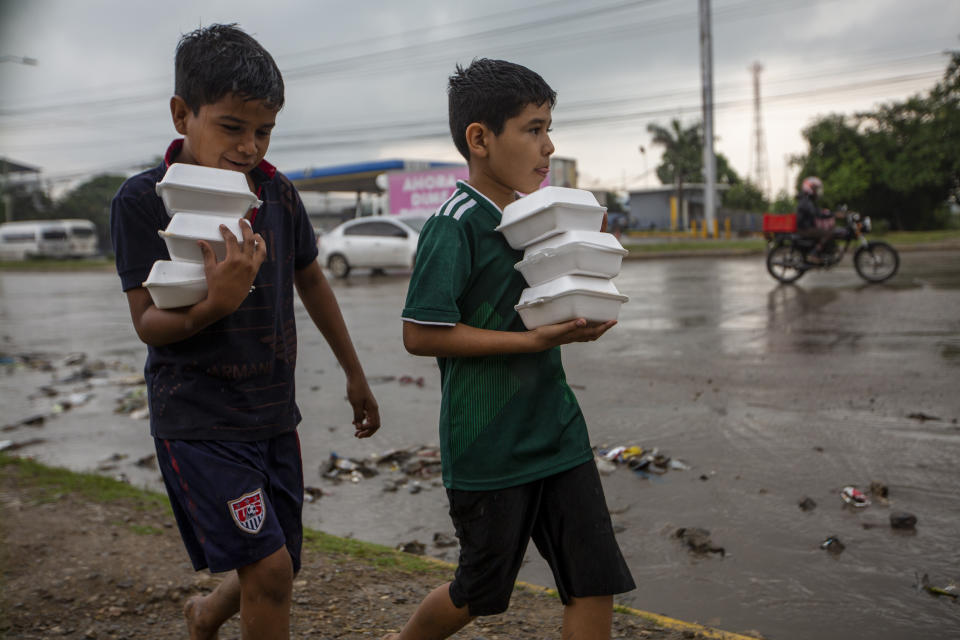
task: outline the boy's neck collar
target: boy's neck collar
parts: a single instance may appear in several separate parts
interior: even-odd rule
[[[164,167],[167,168],[176,161],[176,157],[178,156],[183,146],[184,142],[183,138],[179,138],[172,141],[165,152],[164,159]],[[268,179],[273,179],[277,171],[276,167],[263,159],[256,168],[265,174]]]
[[[490,198],[465,180],[457,180],[458,187],[467,189],[474,194],[487,202],[497,212],[502,215],[502,209]]]

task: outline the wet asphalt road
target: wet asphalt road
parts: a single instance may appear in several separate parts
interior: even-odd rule
[[[888,285],[863,285],[848,262],[829,272],[808,274],[795,286],[779,286],[764,272],[762,257],[629,261],[615,283],[631,300],[622,308],[619,325],[597,343],[564,347],[566,371],[584,410],[594,445],[637,444],[682,460],[691,467],[644,479],[623,467],[604,478],[608,504],[639,589],[617,599],[624,604],[733,631],[756,630],[777,639],[870,637],[879,639],[951,637],[960,631],[960,605],[947,598],[937,599],[913,587],[918,573],[940,586],[960,581],[960,555],[956,542],[960,521],[960,252],[904,252],[900,273]],[[329,493],[305,509],[307,525],[392,546],[415,539],[427,544],[428,553],[454,561],[453,552],[430,546],[434,532],[451,533],[443,489],[427,483],[419,494],[382,492],[383,477],[333,486],[318,473],[331,450],[355,458],[436,440],[440,376],[433,360],[406,355],[401,344],[399,315],[408,282],[405,274],[371,277],[362,272],[333,284],[381,406],[385,426],[373,440],[352,439],[341,373],[301,307],[298,393],[304,418],[301,434],[307,483]],[[113,273],[48,274],[0,272],[0,351],[45,353],[55,360],[73,351],[115,364],[115,375],[140,370],[144,350],[133,333],[117,278]],[[48,443],[22,450],[48,463],[89,470],[115,452],[128,455],[109,473],[123,473],[135,483],[159,487],[157,475],[130,462],[153,451],[146,422],[111,412],[121,389],[107,385],[93,387],[93,401],[35,427],[0,434],[0,439],[46,438]],[[22,369],[0,377],[5,423],[48,410],[54,399],[32,395],[52,374]],[[726,555],[693,556],[671,535],[679,527],[705,527]],[[872,481],[889,487],[889,501],[858,510],[845,507],[838,494],[846,484],[867,489]],[[534,551],[519,577],[529,582],[552,585],[549,571]],[[919,519],[915,534],[891,531],[887,517],[895,510],[912,511]],[[820,542],[833,534],[847,546],[838,556],[819,549]],[[804,513],[796,505],[804,495],[815,499],[818,508]],[[940,419],[922,421],[908,416],[917,412]],[[403,375],[424,384],[401,384]]]

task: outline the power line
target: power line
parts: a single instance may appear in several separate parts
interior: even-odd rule
[[[559,15],[544,17],[503,27],[487,29],[471,33],[329,60],[284,70],[284,77],[289,80],[300,78],[345,73],[379,74],[405,68],[414,59],[423,64],[438,63],[449,64],[451,53],[438,47],[447,44],[459,44],[476,39],[497,38],[531,29],[541,31],[546,27],[615,13],[642,6],[660,3],[665,0],[630,0],[598,7],[594,5],[589,8]],[[664,33],[677,29],[691,28],[689,24],[696,12],[684,11],[652,20],[645,15],[638,21],[619,20],[616,25],[590,29],[583,29],[567,34],[553,35],[505,45],[504,51],[517,51],[542,48],[561,43],[567,48],[606,44],[613,35],[633,37],[638,34],[650,31]],[[140,94],[16,107],[0,108],[0,117],[78,108],[101,109],[155,101],[168,97],[169,92],[156,90]],[[755,17],[786,10],[795,10],[810,2],[759,0],[745,0],[737,4],[721,8],[716,13],[721,17]],[[415,53],[427,51],[426,59],[418,59]]]

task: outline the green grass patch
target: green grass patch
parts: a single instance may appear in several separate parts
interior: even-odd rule
[[[14,474],[18,483],[31,488],[39,502],[54,502],[71,493],[78,494],[94,502],[105,503],[117,501],[127,501],[139,509],[159,508],[164,510],[172,520],[172,513],[167,496],[162,493],[135,487],[117,480],[93,473],[85,473],[47,466],[32,460],[0,453],[0,469],[5,474]],[[431,558],[401,552],[386,546],[336,536],[312,529],[304,528],[304,547],[312,551],[345,556],[365,562],[376,568],[422,573],[429,572],[445,575],[452,573],[450,567]],[[159,535],[163,532],[157,527],[126,523],[115,523],[129,528],[138,535]]]
[[[122,500],[129,501],[139,509],[160,508],[171,511],[166,495],[133,486],[111,478],[92,473],[80,473],[60,468],[50,467],[26,458],[15,457],[0,453],[0,468],[13,467],[19,481],[39,491],[39,501],[54,502],[66,493],[76,493],[96,502],[112,502]]]
[[[661,253],[699,251],[709,252],[714,251],[763,251],[766,246],[766,241],[762,238],[754,238],[731,240],[695,239],[631,244],[629,238],[624,238],[622,242],[625,248],[634,253]]]
[[[439,562],[425,557],[398,551],[387,546],[334,536],[320,531],[304,528],[304,545],[306,549],[322,553],[347,556],[364,561],[377,568],[395,570],[402,570],[419,573],[427,572],[450,573],[450,569]]]
[[[883,234],[868,234],[868,238],[875,237],[880,238],[889,243],[895,245],[907,245],[925,243],[930,243],[947,242],[960,240],[960,230],[952,230],[912,231],[893,231]]]
[[[143,536],[151,536],[160,535],[164,532],[159,528],[148,525],[129,524],[128,527],[135,534]]]

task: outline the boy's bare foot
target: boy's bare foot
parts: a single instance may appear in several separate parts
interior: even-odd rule
[[[187,599],[184,605],[183,611],[186,621],[189,633],[190,640],[217,640],[219,625],[212,628],[203,619],[203,602],[205,597],[201,595],[195,595]]]

